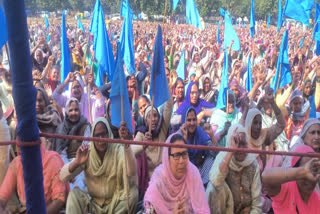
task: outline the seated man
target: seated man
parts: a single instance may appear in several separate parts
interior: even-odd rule
[[[58,174],[63,166],[63,161],[57,152],[51,151],[46,151],[41,144],[41,151],[43,171],[43,177],[44,191],[47,210],[47,213],[54,214],[58,214],[63,208],[65,204],[68,188],[69,190],[69,184],[66,184],[61,181]],[[0,213],[6,213],[5,208],[9,200],[14,193],[17,192],[18,198],[21,205],[20,207],[16,207],[20,214],[26,212],[26,203],[25,188],[23,176],[23,169],[21,161],[21,157],[19,154],[10,164],[4,180],[0,188]]]
[[[81,172],[84,171],[88,194],[75,187],[70,193],[67,200],[66,213],[71,214],[73,213],[78,214],[90,213],[101,214],[115,214],[134,213],[138,198],[137,183],[137,170],[135,158],[130,146],[123,147],[118,144],[108,144],[105,142],[90,142],[90,145],[84,144],[77,150],[76,158],[71,162],[63,167],[60,173],[60,179],[66,182],[72,179]],[[92,132],[92,137],[109,138],[114,139],[109,122],[104,118],[98,118],[93,125]],[[128,139],[128,132],[124,122],[122,123],[119,132],[121,139]],[[125,168],[125,163],[127,167]]]

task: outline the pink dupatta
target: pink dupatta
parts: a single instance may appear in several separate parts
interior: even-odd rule
[[[182,179],[178,180],[174,177],[172,173],[170,168],[168,147],[164,147],[162,155],[162,164],[157,167],[154,172],[151,178],[144,200],[146,202],[150,202],[154,208],[157,213],[166,214],[172,213],[178,201],[178,198],[183,197],[190,200],[192,208],[193,213],[202,214],[209,214],[210,212],[208,201],[206,197],[204,188],[200,174],[197,168],[189,161],[187,171],[185,175]],[[171,138],[174,134],[170,135],[165,143],[169,144]]]

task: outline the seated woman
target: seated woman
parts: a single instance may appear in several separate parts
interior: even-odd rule
[[[200,145],[211,146],[217,144],[213,135],[211,139],[208,135],[201,127],[197,125],[196,110],[192,107],[190,107],[182,118],[183,124],[180,129],[181,134],[185,137],[188,145]],[[189,159],[199,170],[204,186],[206,186],[209,181],[209,173],[215,158],[217,152],[211,151],[205,151],[188,149]]]
[[[213,165],[210,172],[210,183],[209,183],[206,191],[209,203],[211,214],[221,213],[230,214],[235,213],[239,214],[250,213],[254,213],[258,214],[261,213],[261,203],[260,199],[261,185],[259,167],[254,154],[249,154],[238,152],[220,152]],[[243,126],[239,124],[232,125],[227,136],[226,146],[232,148],[248,148],[248,137]]]
[[[262,175],[262,181],[269,195],[273,201],[272,206],[275,214],[287,214],[303,213],[314,214],[319,213],[320,194],[315,191],[316,184],[318,183],[320,176],[320,162],[319,160],[306,157],[296,156],[291,159],[291,167],[281,167],[266,169]],[[302,153],[314,153],[314,150],[310,146],[302,145],[295,149],[295,152]]]
[[[90,145],[86,144],[81,145],[77,151],[76,158],[71,162],[65,165],[61,170],[60,175],[60,179],[65,182],[72,180],[78,174],[84,170],[85,176],[85,180],[87,187],[88,193],[76,188],[70,192],[67,200],[66,213],[85,214],[83,213],[107,214],[133,213],[138,199],[136,168],[136,164],[134,156],[130,147],[123,148],[120,144],[108,144],[105,142],[90,142]],[[109,124],[105,118],[98,118],[95,122],[92,129],[92,137],[108,138],[113,139],[113,135]],[[122,139],[127,139],[128,132],[125,124],[121,124],[119,134]],[[126,185],[129,185],[129,192],[126,191]],[[125,165],[124,160],[126,159],[127,169],[124,168]],[[129,211],[126,204],[129,203]]]
[[[218,144],[218,146],[225,147],[226,143],[226,136],[231,125],[236,124],[241,120],[242,114],[238,109],[236,106],[236,98],[234,92],[230,90],[228,90],[228,108],[220,109],[216,109],[214,110],[210,119],[210,123],[214,132],[215,132],[215,137]]]
[[[170,124],[174,127],[174,131],[175,130],[179,129],[182,124],[181,123],[182,116],[190,107],[194,107],[196,111],[198,124],[200,124],[200,121],[206,117],[211,117],[211,111],[214,107],[214,105],[206,102],[206,101],[200,98],[199,97],[199,89],[198,84],[194,82],[190,82],[187,91],[185,98],[185,100],[180,106],[171,119]]]
[[[51,105],[48,97],[44,89],[42,88],[37,88],[38,91],[36,103],[36,109],[38,126],[41,132],[50,133],[56,133],[56,129],[61,123],[62,122],[59,114],[56,108],[52,105]],[[51,150],[52,149],[51,144],[53,141],[53,139],[48,139],[48,140],[45,144],[45,148],[49,150]]]
[[[67,193],[69,189],[69,185],[62,182],[59,178],[59,173],[64,164],[63,161],[57,152],[51,151],[46,151],[43,145],[41,145],[41,152],[43,171],[43,176],[44,192],[47,210],[47,213],[54,214],[59,214],[63,208],[65,204]],[[18,155],[10,164],[4,180],[0,188],[0,213],[5,213],[4,210],[8,202],[13,194],[17,193],[20,204],[20,207],[15,208],[20,211],[17,213],[24,213],[26,210],[26,203],[25,188],[23,174],[23,169],[21,161],[21,157],[22,156]]]
[[[187,213],[208,214],[210,213],[208,204],[201,178],[197,168],[189,161],[187,148],[172,148],[164,147],[162,155],[162,164],[157,167],[152,177],[144,199],[144,205],[145,207],[144,214],[167,213],[172,213],[176,214],[181,213]],[[172,134],[167,140],[166,144],[187,144],[183,136],[179,134]]]
[[[210,78],[209,74],[205,74],[200,78],[199,83],[200,98],[205,100],[207,102],[216,105],[217,99],[216,89],[213,88],[213,84],[211,79]]]
[[[145,109],[143,118],[144,122],[144,126],[139,127],[136,133],[134,140],[137,141],[165,142],[166,138],[168,135],[169,125],[173,103],[172,97],[164,104],[164,111],[162,117],[161,116],[156,108],[152,108],[150,105]],[[131,145],[134,154],[137,158],[138,164],[139,190],[142,195],[148,186],[148,182],[151,177],[154,170],[157,166],[161,164],[162,147],[147,146],[147,147],[140,145]],[[151,131],[149,129],[151,123]]]

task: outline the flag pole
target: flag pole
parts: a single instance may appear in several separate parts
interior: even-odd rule
[[[156,76],[155,75],[157,74],[153,73],[153,88],[152,95],[151,110],[151,116],[150,120],[149,129],[150,135],[151,133],[151,129],[153,117],[154,100],[155,94],[155,78]]]
[[[125,151],[125,145],[123,145],[124,155],[124,169],[125,177],[126,179],[124,185],[125,185],[127,204],[126,202],[127,206],[128,214],[129,214],[130,209],[128,208],[130,208],[129,203],[129,183],[127,177],[127,159]],[[123,95],[121,95],[121,121],[124,121],[124,116],[123,99]],[[123,138],[122,140],[124,140]]]
[[[228,97],[229,93],[227,88],[227,96],[226,109],[227,116],[227,120],[229,123],[229,119],[228,114],[229,116],[228,109],[228,104],[229,98]]]

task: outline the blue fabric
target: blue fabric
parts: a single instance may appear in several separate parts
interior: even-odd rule
[[[314,23],[316,24],[316,23],[320,22],[320,16],[319,18],[320,12],[320,7],[318,2],[316,2],[315,7],[315,19]]]
[[[123,1],[121,5],[121,11],[120,12],[121,16],[126,17],[127,12],[127,8],[129,8],[129,13],[132,17],[133,13],[131,9],[130,6],[128,7],[127,5],[130,5],[126,3],[128,2]]]
[[[122,28],[121,37],[120,35],[121,48],[122,56],[128,72],[131,74],[135,73],[135,66],[134,47],[132,23],[132,17],[129,10],[127,10],[126,16],[125,16]],[[128,8],[130,8],[128,0],[126,4]]]
[[[85,34],[85,31],[84,26],[83,26],[80,18],[78,18],[78,28],[81,29]]]
[[[173,10],[174,12],[179,2],[179,0],[173,0]]]
[[[278,17],[277,28],[277,32],[279,32],[282,25],[282,7],[281,0],[279,0],[278,3]]]
[[[300,41],[299,48],[301,48],[303,46],[304,38],[303,36]]]
[[[99,12],[101,7],[100,2],[99,0],[96,0],[96,2],[93,13],[90,27],[90,32],[94,35],[96,35],[98,31],[98,18]],[[97,39],[98,38],[94,37],[93,42],[93,50],[96,50],[96,45]]]
[[[3,46],[8,40],[6,20],[4,12],[0,4],[0,30],[1,28],[0,35],[0,48],[1,50]]]
[[[202,110],[202,108],[214,108],[214,105],[210,103],[209,103],[204,100],[200,98],[198,98],[198,102],[194,105],[191,105],[190,97],[191,91],[192,86],[197,83],[193,82],[190,82],[188,85],[188,86],[184,102],[180,105],[176,112],[176,114],[178,114],[182,116],[182,120],[180,121],[185,121],[185,114],[190,107],[193,107],[196,111],[197,114],[201,112]]]
[[[271,17],[270,19],[270,14],[269,12],[267,24],[267,28],[269,29],[271,20],[270,21]]]
[[[141,21],[142,18],[141,13],[139,13],[138,16],[138,17]]]
[[[240,51],[240,41],[238,36],[235,31],[233,27],[232,20],[232,19],[230,16],[229,12],[226,12],[225,15],[225,23],[224,40],[224,49],[228,49],[231,44],[231,41],[234,40],[234,42],[232,46],[232,50],[239,51]]]
[[[246,88],[246,89],[249,93],[253,87],[252,73],[251,64],[251,57],[249,57],[248,60],[247,73]]]
[[[3,1],[6,14],[7,23],[8,41],[10,53],[13,90],[13,96],[17,118],[17,134],[21,142],[32,142],[40,140],[39,129],[37,123],[35,106],[36,104],[37,89],[33,86],[32,73],[32,68],[30,56],[29,37],[24,1],[22,0],[17,0],[15,1]],[[25,189],[27,214],[33,214],[46,213],[46,208],[43,184],[42,158],[41,157],[40,146],[25,147],[21,146],[21,160],[23,168],[23,174]],[[1,32],[5,29],[1,28]]]
[[[220,22],[218,22],[217,36],[217,43],[220,44]]]
[[[316,110],[315,99],[315,95],[313,95],[308,98],[310,99],[308,99],[310,103],[310,107],[311,107],[310,109],[309,118],[316,118]]]
[[[158,25],[158,30],[156,39],[154,47],[153,60],[151,72],[150,89],[150,98],[153,99],[153,90],[155,90],[154,97],[154,105],[156,108],[163,104],[164,103],[170,98],[169,93],[168,86],[165,69],[164,62],[164,57],[162,41],[162,31],[160,25]]]
[[[229,71],[228,56],[228,52],[229,51],[225,50],[224,57],[224,62],[223,66],[221,82],[220,87],[217,103],[216,109],[221,109],[225,107],[226,107],[227,100],[228,82]]]
[[[200,29],[203,29],[203,25],[202,27],[200,16],[195,4],[194,0],[186,0],[186,22]]]
[[[95,57],[99,64],[99,71],[97,74],[96,83],[99,88],[103,83],[103,75],[106,71],[110,80],[114,79],[113,78],[113,74],[115,67],[115,62],[112,47],[109,38],[104,19],[104,15],[102,7],[99,7],[97,14],[98,30],[94,36],[96,40],[96,42]]]
[[[126,125],[131,134],[134,134],[133,129],[132,118],[129,99],[126,82],[126,80],[123,67],[124,63],[123,59],[121,55],[121,50],[120,45],[118,42],[117,49],[117,55],[116,66],[112,82],[113,82],[111,89],[110,95],[111,103],[111,123],[115,126],[119,128],[120,128],[121,122],[122,120],[121,115],[121,105],[123,105],[123,119],[126,123]],[[123,103],[121,103],[121,97],[123,97]]]
[[[271,82],[271,87],[274,91],[274,95],[279,87],[280,88],[281,88],[290,83],[291,83],[291,73],[288,55],[288,30],[286,30],[283,36],[278,59],[276,73]]]
[[[254,0],[252,0],[251,5],[251,9],[250,24],[250,34],[253,39],[255,32],[255,22],[254,7]]]
[[[49,22],[46,14],[45,17],[45,26],[47,30],[49,27]]]
[[[220,11],[220,15],[224,17],[225,15],[225,10],[222,8],[220,8],[219,11]]]
[[[50,34],[48,34],[47,38],[47,42],[49,42],[51,38]]]
[[[286,5],[284,10],[284,14],[289,17],[296,20],[301,22],[306,25],[310,25],[309,24],[310,15],[314,5],[314,0],[287,0]]]
[[[184,80],[185,80],[185,52],[186,51],[182,50],[179,63],[176,72],[177,70],[177,73],[178,77]]]
[[[62,27],[61,33],[62,31],[61,38],[62,36],[61,41],[61,82],[63,82],[64,81],[71,70],[71,58],[68,41],[67,36],[67,34],[65,24],[65,11],[63,11],[62,20],[62,24],[61,29]]]

